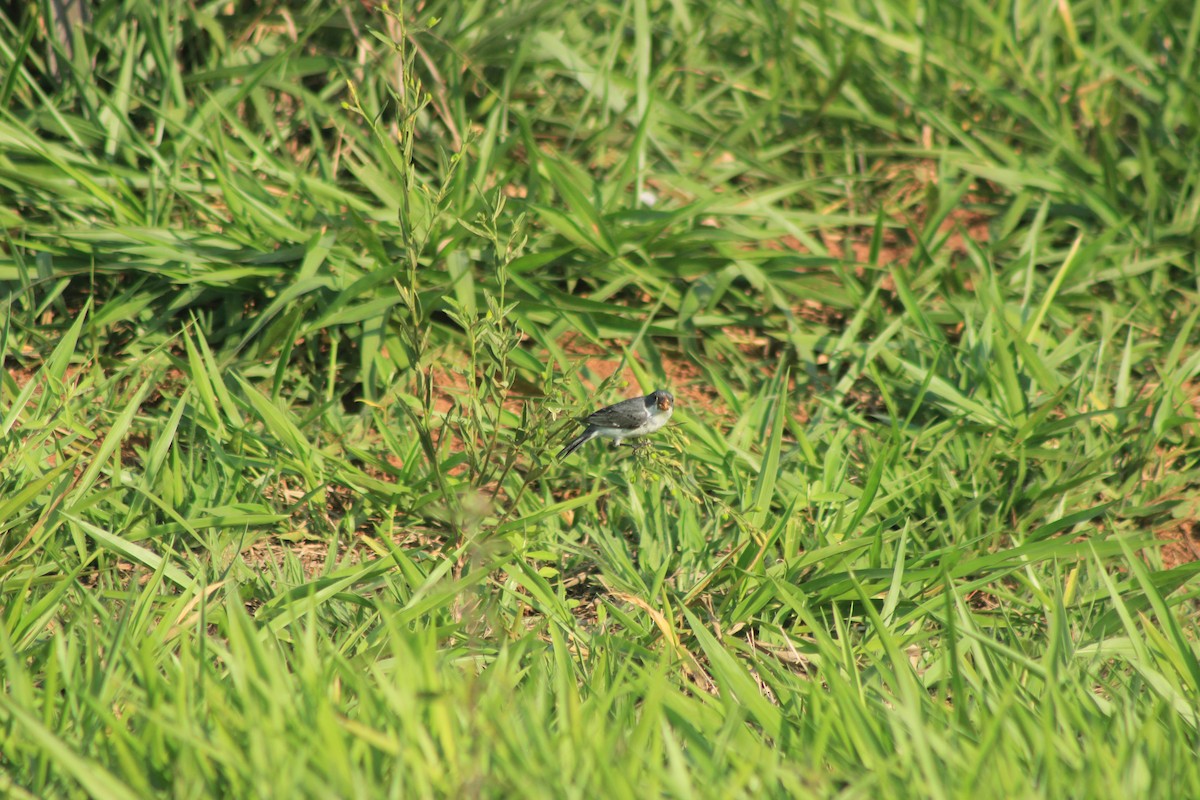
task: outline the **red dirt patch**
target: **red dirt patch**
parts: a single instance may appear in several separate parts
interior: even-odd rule
[[[956,208],[950,212],[938,227],[938,234],[949,235],[940,248],[957,256],[968,252],[968,239],[982,245],[990,240],[989,222],[992,216],[967,208]],[[849,259],[860,264],[868,263],[874,230],[863,227],[846,232],[835,230],[822,231],[822,240],[831,255],[843,260]],[[917,249],[915,231],[924,226],[922,220],[913,219],[911,234],[895,228],[887,228],[883,231],[878,263],[883,264],[910,261]]]
[[[37,370],[21,367],[9,368],[8,373],[10,377],[14,382],[19,390],[23,390],[26,386],[37,374]]]
[[[1161,548],[1161,556],[1164,569],[1171,569],[1200,559],[1200,522],[1188,518],[1169,528],[1156,533],[1156,538],[1167,543]]]

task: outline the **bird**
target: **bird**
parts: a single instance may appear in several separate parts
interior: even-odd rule
[[[564,447],[557,457],[562,460],[586,442],[597,437],[606,437],[614,440],[614,446],[620,446],[624,439],[643,436],[656,431],[663,427],[671,416],[674,406],[674,396],[665,390],[657,390],[643,397],[632,398],[598,410],[580,421],[586,426],[584,431]]]

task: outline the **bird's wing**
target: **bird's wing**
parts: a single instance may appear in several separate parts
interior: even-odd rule
[[[602,427],[615,428],[633,428],[645,422],[649,415],[643,398],[633,398],[599,410],[586,418],[586,424]]]

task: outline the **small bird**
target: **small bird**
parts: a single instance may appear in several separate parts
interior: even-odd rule
[[[562,459],[569,455],[586,442],[597,437],[606,437],[614,440],[614,446],[620,446],[623,439],[643,436],[656,431],[663,427],[672,415],[674,400],[672,393],[662,390],[657,390],[648,395],[623,401],[599,410],[581,421],[586,427],[582,433],[563,448],[557,458]]]

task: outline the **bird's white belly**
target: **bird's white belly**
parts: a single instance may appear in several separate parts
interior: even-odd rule
[[[671,410],[650,416],[646,421],[634,428],[597,428],[599,435],[614,439],[616,444],[620,444],[623,439],[643,436],[654,432],[662,428],[667,422],[671,415]]]

